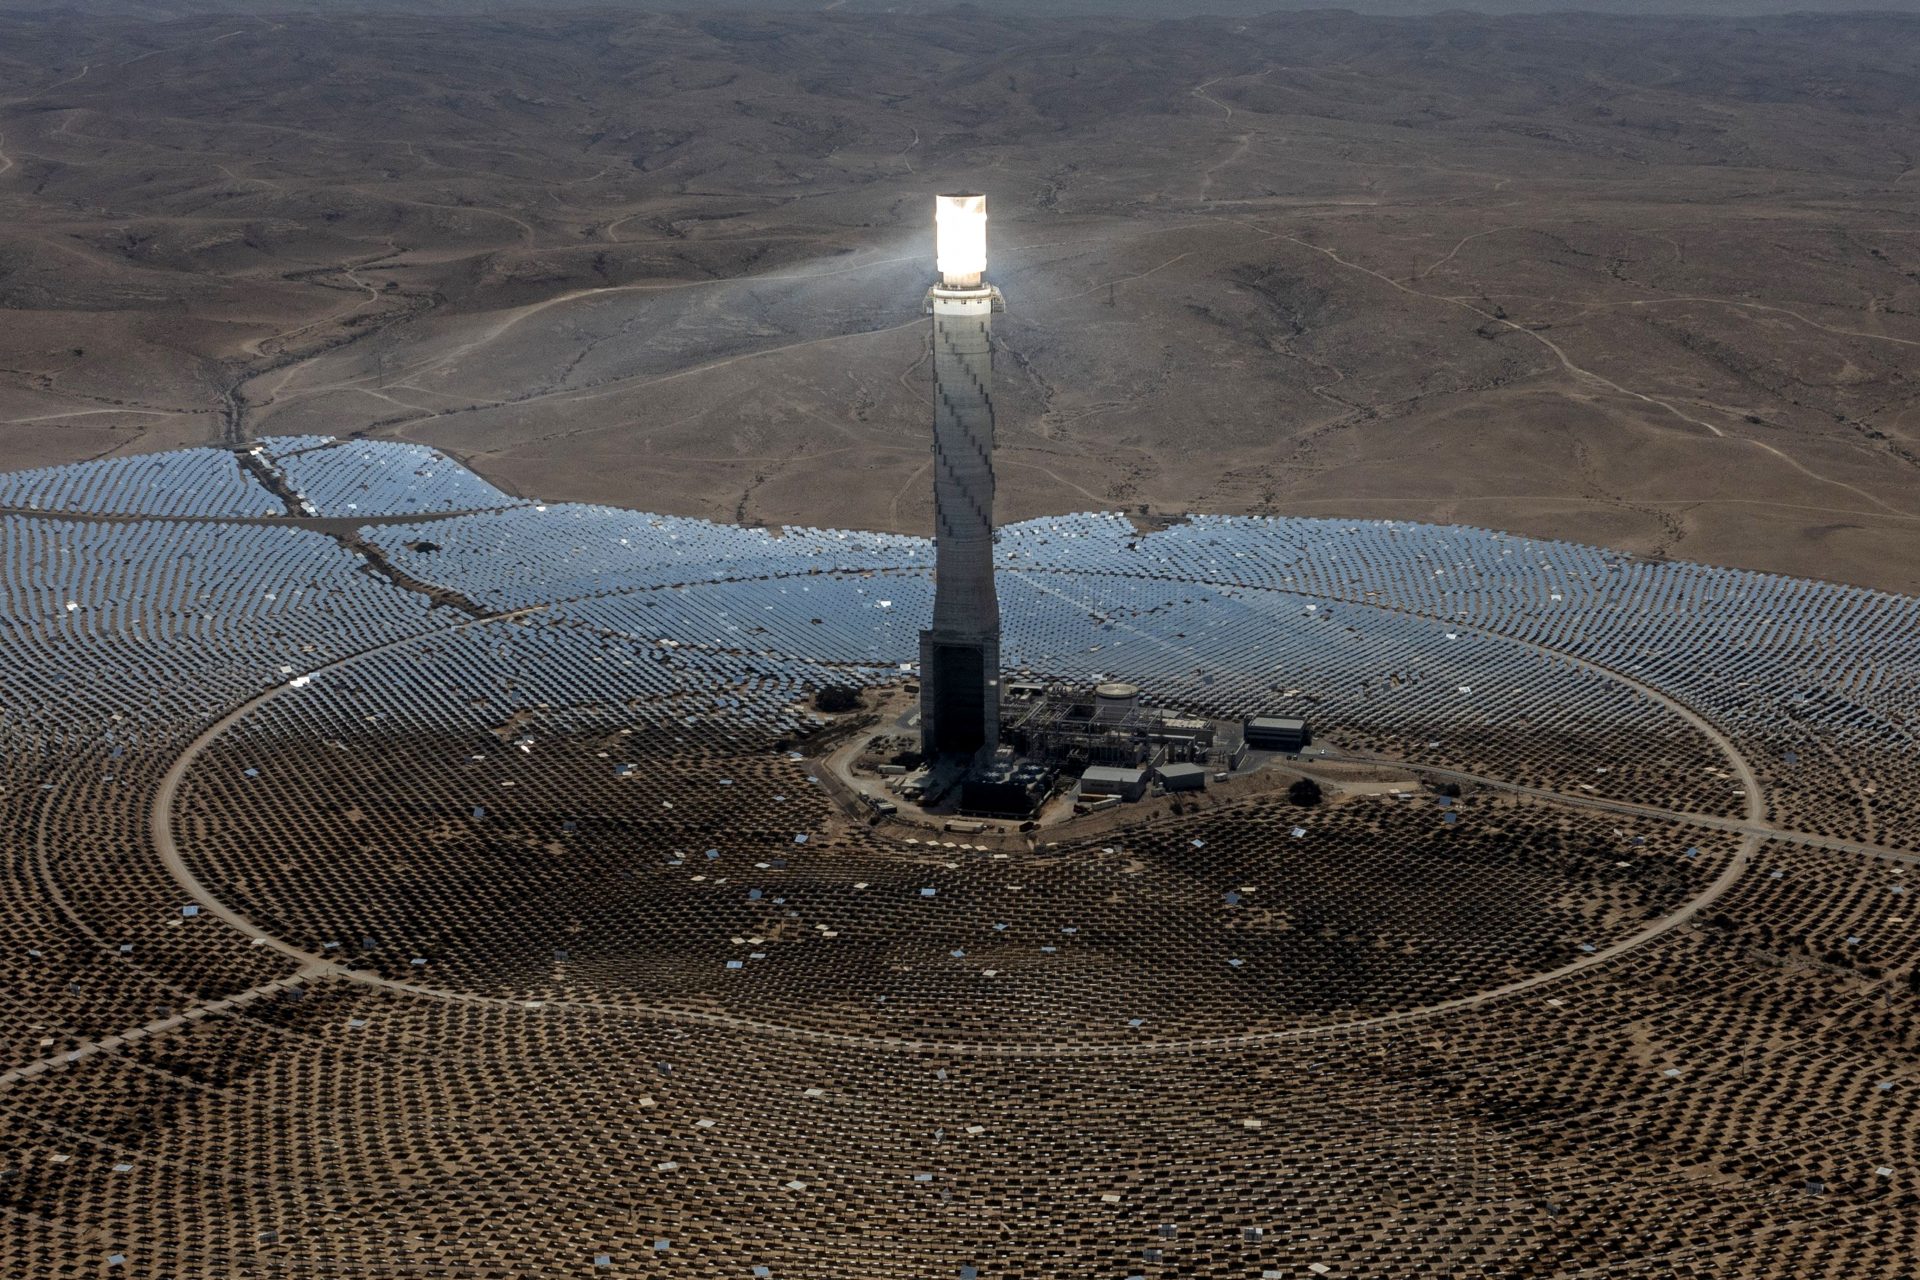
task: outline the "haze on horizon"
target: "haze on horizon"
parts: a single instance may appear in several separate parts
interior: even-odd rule
[[[1676,0],[1655,4],[1644,0],[1480,0],[1461,4],[1446,0],[1353,0],[1344,4],[1319,0],[962,0],[830,0],[820,5],[791,0],[531,0],[350,0],[342,5],[299,0],[0,0],[0,12],[98,14],[163,20],[201,14],[239,14],[384,12],[457,16],[493,15],[502,17],[594,11],[697,14],[722,12],[819,13],[934,16],[942,13],[973,11],[1007,17],[1110,17],[1169,20],[1214,17],[1244,17],[1293,12],[1345,12],[1382,16],[1430,16],[1440,14],[1521,15],[1563,12],[1668,17],[1718,17],[1835,13],[1912,13],[1920,10],[1920,0]]]

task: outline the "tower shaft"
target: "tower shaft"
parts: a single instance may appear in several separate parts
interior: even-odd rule
[[[994,435],[990,333],[992,312],[1001,306],[997,290],[984,285],[967,288],[936,287],[928,297],[933,320],[934,411],[933,464],[936,517],[936,583],[933,625],[921,635],[922,743],[928,754],[973,754],[996,744],[998,736],[1000,623],[993,569]]]

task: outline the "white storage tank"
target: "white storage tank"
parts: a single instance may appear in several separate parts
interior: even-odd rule
[[[1094,720],[1098,723],[1117,723],[1126,719],[1134,710],[1141,693],[1137,685],[1121,682],[1107,682],[1096,686],[1094,701]]]

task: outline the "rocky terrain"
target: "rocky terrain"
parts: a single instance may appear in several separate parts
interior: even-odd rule
[[[11,467],[307,432],[420,441],[451,451],[510,492],[744,521],[926,530],[928,372],[919,300],[930,273],[929,196],[971,186],[993,196],[995,278],[1008,295],[999,378],[1002,513],[1009,519],[1088,508],[1436,519],[1913,592],[1920,589],[1920,391],[1908,376],[1920,339],[1919,19],[1895,15],[1640,19],[1591,15],[1374,17],[1332,11],[1178,20],[1023,16],[1000,9],[878,14],[851,4],[817,13],[591,11],[5,12],[0,23],[0,459]]]

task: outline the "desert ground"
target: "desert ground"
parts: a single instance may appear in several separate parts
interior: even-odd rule
[[[318,433],[430,443],[514,493],[745,522],[929,530],[927,327],[932,193],[973,187],[993,200],[993,275],[1009,302],[997,325],[1000,511],[1009,520],[1071,510],[1261,513],[1453,522],[1914,593],[1920,585],[1920,190],[1920,17],[1654,18],[1583,15],[1374,17],[1328,12],[1179,20],[1032,17],[976,10],[894,15],[832,7],[821,13],[616,12],[0,14],[0,465],[15,468],[207,443]]]

